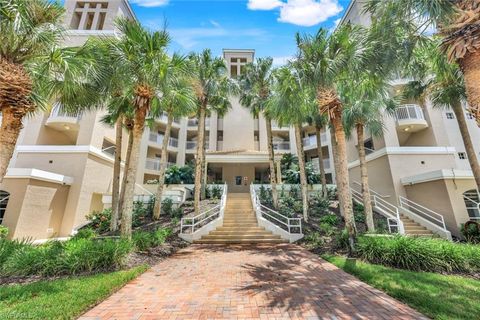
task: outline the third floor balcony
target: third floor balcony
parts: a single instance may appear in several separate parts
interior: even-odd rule
[[[304,149],[312,149],[317,147],[317,140],[315,135],[304,138],[303,139],[303,145]],[[322,146],[326,146],[328,142],[326,133],[321,133],[321,140]]]
[[[47,120],[45,124],[48,126],[60,131],[77,130],[79,129],[79,123],[81,119],[81,113],[78,112],[72,113],[65,111],[60,103],[56,103],[53,107]]]
[[[156,133],[157,132],[151,132],[149,136],[149,141],[154,143],[158,145],[162,145],[163,143],[164,135]],[[169,140],[168,147],[174,148],[178,148],[178,139],[176,138],[171,137]]]
[[[415,104],[405,104],[400,106],[395,110],[395,114],[397,130],[409,133],[416,132],[428,128],[428,124],[425,118],[423,110],[419,105]]]

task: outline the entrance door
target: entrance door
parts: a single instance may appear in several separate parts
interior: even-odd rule
[[[255,168],[253,164],[224,164],[222,170],[223,176],[223,180],[227,182],[228,187],[228,191],[232,193],[248,193],[250,190],[250,186],[255,176]]]

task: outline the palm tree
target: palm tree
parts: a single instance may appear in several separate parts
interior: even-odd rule
[[[303,214],[304,220],[308,222],[308,212],[309,208],[308,197],[308,182],[306,173],[306,169],[302,135],[301,131],[302,125],[307,116],[315,106],[315,95],[309,87],[305,85],[296,70],[290,67],[282,67],[275,73],[275,89],[272,97],[269,102],[269,108],[277,120],[282,124],[288,124],[294,126],[299,167],[302,196]]]
[[[480,10],[480,0],[435,0],[404,0],[388,1],[370,0],[365,9],[375,17],[382,16],[395,21],[420,21],[417,30],[421,34],[428,26],[432,25],[437,28],[441,37],[441,47],[447,55],[449,62],[456,62],[464,76],[465,90],[470,112],[476,119],[480,127]]]
[[[465,117],[463,105],[466,100],[466,90],[463,76],[458,65],[454,63],[449,63],[446,55],[438,50],[439,39],[432,39],[423,46],[415,48],[413,60],[411,58],[408,74],[414,78],[404,89],[403,96],[406,98],[413,98],[425,100],[428,95],[434,106],[440,108],[451,108],[454,112],[465,147],[466,154],[475,179],[478,190],[480,190],[480,166],[468,128]]]
[[[166,49],[170,41],[169,35],[165,30],[152,32],[145,29],[137,22],[119,18],[115,24],[123,36],[117,41],[107,41],[108,50],[114,64],[121,68],[121,72],[130,76],[125,78],[126,96],[132,97],[131,105],[134,112],[132,134],[132,145],[128,168],[125,173],[126,177],[124,200],[121,221],[121,232],[123,236],[131,237],[133,201],[141,140],[145,126],[145,121],[151,110],[152,106],[158,106],[162,95],[161,88],[165,81],[165,76],[162,72],[169,60]]]
[[[167,124],[162,144],[161,162],[160,166],[159,179],[156,195],[156,200],[153,215],[154,219],[158,219],[161,213],[162,199],[165,182],[165,174],[168,158],[168,143],[170,138],[171,130],[174,118],[185,116],[191,114],[195,107],[195,100],[188,78],[180,78],[175,74],[184,74],[187,66],[188,62],[183,56],[173,55],[170,63],[166,65],[165,72],[172,75],[166,75],[166,80],[162,88],[163,95],[158,110],[164,112],[168,115]]]
[[[307,122],[315,127],[316,140],[317,148],[317,156],[319,160],[319,165],[320,177],[322,188],[322,194],[323,198],[327,198],[328,196],[327,184],[326,177],[325,168],[323,160],[323,155],[321,135],[321,131],[326,127],[328,123],[328,119],[324,115],[320,115],[316,108],[312,110],[312,114],[307,117]]]
[[[340,27],[330,35],[327,30],[321,29],[314,35],[296,35],[298,51],[296,65],[305,81],[309,84],[316,94],[316,99],[319,113],[328,115],[330,123],[333,129],[337,155],[334,160],[338,162],[336,166],[337,172],[337,186],[340,208],[345,220],[346,227],[349,234],[349,248],[351,253],[355,250],[356,229],[353,216],[352,201],[349,185],[349,177],[347,164],[346,137],[343,122],[343,103],[338,90],[342,87],[342,83],[358,71],[365,54],[365,40],[360,28],[346,25]]]
[[[26,115],[31,114],[39,110],[47,110],[51,104],[52,100],[58,100],[66,110],[73,113],[81,107],[91,105],[91,99],[96,96],[90,93],[91,86],[83,81],[84,72],[87,68],[91,74],[96,75],[95,69],[87,67],[92,62],[81,50],[72,48],[59,48],[64,34],[61,24],[64,10],[60,3],[43,0],[0,0],[0,111],[2,115],[2,122],[0,130],[0,183],[2,182],[22,127],[22,122]]]
[[[196,96],[196,100],[198,121],[198,130],[197,149],[195,165],[194,209],[196,214],[200,214],[200,201],[205,151],[205,120],[208,112],[216,110],[225,110],[230,108],[229,94],[231,90],[231,85],[227,75],[227,69],[223,59],[213,57],[209,49],[205,49],[201,54],[192,54],[190,57],[192,64],[193,71],[192,86]]]
[[[273,80],[272,70],[273,58],[258,58],[255,63],[250,63],[245,66],[244,74],[240,76],[239,81],[241,93],[240,94],[240,101],[243,106],[249,108],[250,112],[256,117],[261,113],[263,114],[266,122],[268,154],[269,156],[270,178],[274,207],[278,208],[278,199],[277,182],[275,162],[275,157],[273,145],[271,118],[267,111],[267,103],[271,95],[271,88]]]

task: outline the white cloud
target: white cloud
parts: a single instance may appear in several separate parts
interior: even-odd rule
[[[294,56],[280,56],[278,57],[273,57],[273,66],[278,67],[285,65],[290,61],[292,61],[294,58]]]
[[[288,0],[284,1],[274,0],[249,0],[247,7],[252,10],[271,10],[279,8],[280,14],[278,21],[303,26],[313,26],[325,21],[341,12],[343,8],[339,5],[338,0]]]
[[[249,37],[256,37],[264,35],[265,33],[263,30],[254,28],[250,29],[241,29],[239,30],[227,29],[220,27],[209,27],[187,28],[182,28],[172,29],[168,30],[171,35],[173,40],[179,44],[185,49],[190,49],[206,39],[209,39],[223,37],[231,37],[233,33],[236,36],[240,37],[244,36]]]
[[[156,7],[163,6],[168,4],[169,0],[131,0],[129,1],[140,6],[145,7]]]
[[[219,28],[220,27],[221,27],[220,23],[218,23],[218,22],[214,20],[210,20],[209,22],[215,27]]]
[[[276,0],[249,0],[247,4],[248,9],[253,10],[271,10],[280,7],[284,4],[282,1]]]

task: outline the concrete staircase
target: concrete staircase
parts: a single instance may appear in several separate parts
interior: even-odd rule
[[[223,225],[198,240],[195,240],[194,243],[203,244],[244,244],[267,243],[285,243],[287,241],[257,225],[257,220],[251,202],[250,193],[228,193],[227,202],[224,216]]]
[[[414,221],[408,217],[402,214],[401,213],[400,218],[404,225],[405,233],[406,235],[411,236],[433,237],[433,232],[424,227],[418,223]]]

